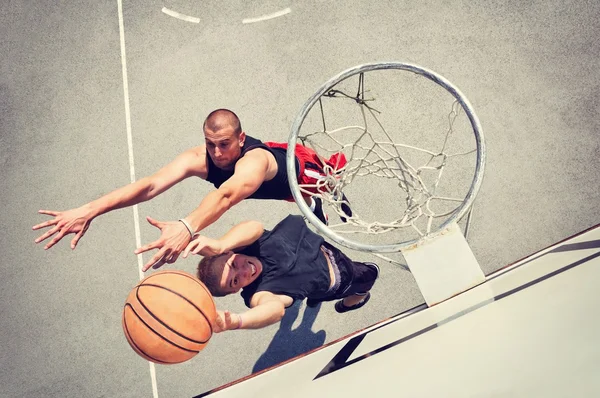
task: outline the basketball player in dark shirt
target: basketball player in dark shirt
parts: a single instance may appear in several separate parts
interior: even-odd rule
[[[142,268],[144,272],[151,267],[158,268],[165,263],[174,263],[196,233],[202,230],[220,218],[228,209],[247,198],[292,200],[287,178],[285,158],[285,144],[272,143],[272,148],[258,140],[246,135],[242,128],[238,117],[231,110],[219,109],[209,114],[203,125],[205,144],[187,150],[154,174],[127,185],[80,207],[64,211],[39,210],[39,213],[53,216],[51,220],[35,225],[34,230],[52,227],[34,241],[38,243],[54,236],[44,247],[48,250],[68,234],[75,234],[70,247],[75,248],[95,218],[110,211],[131,206],[152,199],[186,178],[199,177],[213,183],[217,189],[208,194],[194,211],[178,221],[161,222],[147,216],[148,222],[161,230],[161,236],[155,241],[136,249],[135,254],[159,249]],[[305,200],[316,216],[326,223],[321,201],[307,196]],[[298,148],[304,151],[308,148],[296,146],[300,182],[307,176],[302,175],[305,164],[307,168],[312,162],[305,162],[304,156],[298,156]]]
[[[354,262],[307,227],[302,217],[290,215],[279,223],[270,231],[264,230],[261,223],[254,221],[245,222],[235,226],[221,238],[217,240],[200,235],[190,243],[182,255],[186,257],[191,253],[204,255],[198,266],[198,276],[215,297],[240,292],[249,310],[241,314],[233,314],[228,311],[218,311],[216,332],[235,329],[256,329],[278,322],[283,316],[286,309],[296,300],[308,299],[306,304],[313,307],[320,302],[336,300],[335,309],[341,313],[360,308],[369,301],[371,289],[379,274],[379,267],[373,263]]]

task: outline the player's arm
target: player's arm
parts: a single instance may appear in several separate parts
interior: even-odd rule
[[[142,268],[144,272],[151,267],[158,268],[165,263],[174,263],[189,244],[196,233],[220,218],[222,214],[234,205],[249,196],[258,189],[266,177],[269,164],[266,150],[253,150],[248,153],[236,163],[234,174],[216,190],[211,192],[203,199],[198,208],[186,217],[178,221],[162,222],[147,218],[150,223],[161,230],[160,238],[135,250],[135,254],[139,254],[155,249],[159,249]]]
[[[263,224],[258,221],[245,221],[238,224],[233,227],[219,239],[214,239],[200,235],[195,235],[194,239],[187,246],[182,255],[185,259],[189,253],[205,256],[210,256],[219,255],[228,251],[248,246],[255,242],[264,232]]]
[[[38,243],[54,235],[53,239],[45,245],[45,249],[49,249],[61,240],[66,235],[72,233],[76,234],[71,243],[71,249],[75,248],[80,238],[84,235],[93,219],[110,211],[134,205],[152,199],[184,179],[193,175],[206,177],[206,164],[204,147],[199,147],[185,152],[154,174],[117,189],[78,208],[60,212],[40,209],[39,213],[53,216],[53,219],[33,226],[33,230],[54,226],[34,241]]]
[[[257,329],[265,327],[278,322],[282,319],[285,313],[285,308],[291,305],[294,301],[291,297],[284,295],[277,295],[270,292],[262,291],[254,294],[251,299],[250,303],[251,309],[241,314],[233,314],[228,311],[222,312],[219,311],[217,315],[217,325],[215,332],[221,332],[226,330],[247,329]]]
[[[198,208],[188,215],[185,219],[190,225],[194,233],[205,228],[220,218],[229,209],[255,192],[265,180],[268,170],[269,163],[266,151],[260,150],[254,150],[249,152],[236,163],[234,174],[216,190],[211,192],[203,199]]]
[[[87,205],[91,210],[93,215],[97,216],[116,209],[127,207],[147,201],[159,195],[183,180],[193,175],[200,175],[202,168],[202,164],[206,170],[205,150],[202,147],[189,150],[179,155],[171,162],[152,175],[141,179],[116,190],[96,200],[91,202]]]

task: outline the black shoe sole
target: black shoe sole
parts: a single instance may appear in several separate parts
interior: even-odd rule
[[[364,299],[359,303],[355,305],[348,307],[343,304],[343,299],[337,302],[336,301],[335,307],[334,305],[335,309],[338,313],[343,313],[361,308],[362,307],[370,300],[370,292],[368,292]]]

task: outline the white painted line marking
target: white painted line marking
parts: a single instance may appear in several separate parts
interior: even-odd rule
[[[133,149],[131,127],[130,104],[128,85],[126,58],[123,17],[122,0],[117,0],[118,4],[118,11],[121,55],[122,71],[126,125],[130,172],[130,179],[132,183],[135,182],[135,175]],[[139,220],[138,206],[134,205],[133,207],[136,247],[141,247],[141,238]],[[155,364],[149,361],[151,379],[152,385],[153,397],[158,398]],[[137,255],[138,267],[139,280],[143,279],[144,275],[142,271],[143,263],[142,254]]]
[[[245,24],[254,23],[263,21],[279,17],[287,14],[291,12],[291,8],[287,8],[280,11],[275,12],[271,14],[267,14],[259,17],[253,18],[247,18],[242,20],[242,23]]]
[[[194,23],[198,23],[200,22],[200,18],[189,16],[169,9],[165,7],[162,7],[162,12],[168,15],[181,20],[188,22]]]

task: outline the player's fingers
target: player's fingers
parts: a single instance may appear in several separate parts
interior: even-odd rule
[[[192,241],[187,245],[182,254],[182,257],[186,259],[190,252],[197,244],[197,242]]]
[[[225,324],[224,326],[223,320],[218,317],[217,318],[213,328],[213,332],[216,333],[220,333],[224,331],[225,329]]]
[[[224,323],[223,325],[224,320],[222,311],[217,310],[216,317],[215,316],[214,321],[212,324],[214,333],[218,333],[222,332],[224,328]]]
[[[200,239],[194,239],[186,248],[186,249],[184,258],[188,256],[190,252],[193,254],[198,254],[203,247],[204,245]]]
[[[224,310],[224,315],[225,325],[230,325],[231,323],[231,314],[227,309],[225,312]]]
[[[134,251],[134,254],[140,254],[148,251],[153,249],[160,248],[162,247],[162,243],[158,240],[146,245],[139,248]]]
[[[193,253],[198,255],[206,246],[206,245],[199,243],[193,251]]]
[[[158,269],[161,267],[165,264],[164,258],[162,258],[160,259],[152,264],[152,265],[144,270],[145,271],[149,268],[151,267],[153,269]]]
[[[148,262],[142,267],[142,271],[145,272],[150,268],[157,269],[161,267],[164,263],[163,259],[162,257],[155,260],[154,261],[154,256],[153,259]]]
[[[162,229],[162,225],[163,223],[154,219],[149,216],[147,216],[147,221],[152,225],[160,229]]]
[[[217,315],[215,319],[216,319],[217,323],[222,324],[224,319],[224,313],[220,311],[217,310]]]
[[[153,269],[157,269],[161,267],[166,261],[165,256],[168,252],[164,248],[160,250],[143,266],[142,271],[144,271],[148,270],[151,266]]]
[[[39,210],[38,213],[40,214],[44,214],[53,216],[57,216],[60,212],[47,210]]]
[[[58,226],[55,226],[55,227],[47,231],[42,235],[35,240],[35,243],[39,243],[45,240],[59,231],[59,230]]]
[[[76,234],[76,236],[72,239],[71,244],[71,249],[75,249],[78,243],[78,242],[84,234],[86,232],[83,230]]]
[[[62,239],[66,233],[64,230],[62,231],[61,231],[43,248],[46,250],[51,248],[52,247]]]
[[[38,224],[32,227],[33,230],[37,230],[43,228],[53,225],[57,224],[58,222],[58,220],[54,219],[52,220],[46,221]]]

